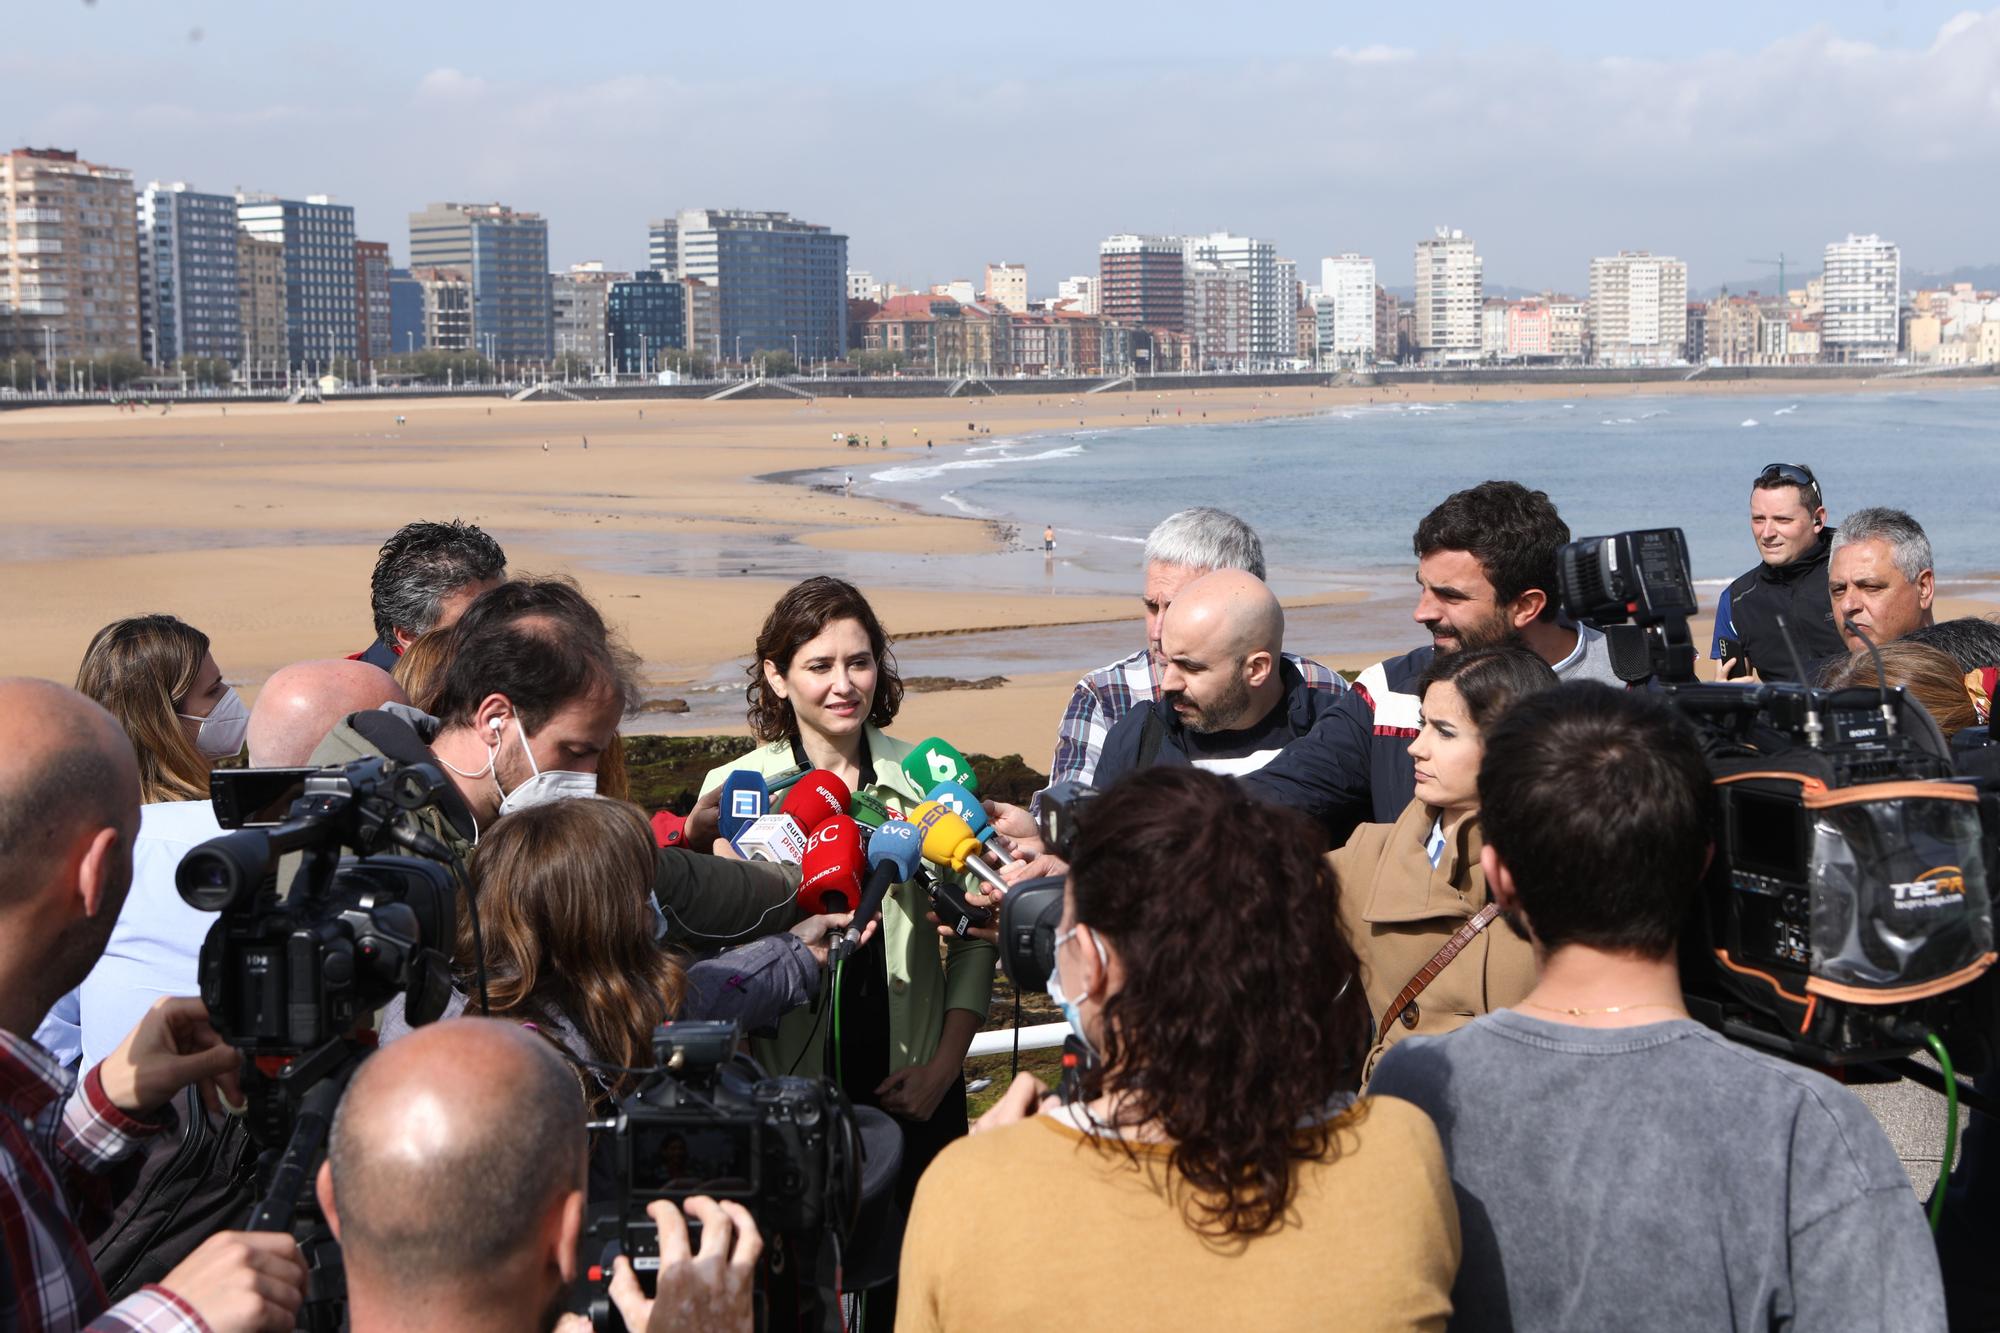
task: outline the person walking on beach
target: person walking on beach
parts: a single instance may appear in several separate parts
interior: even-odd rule
[[[1052,525],[1045,525],[1043,536],[1045,554],[1053,554],[1055,547],[1055,535]]]

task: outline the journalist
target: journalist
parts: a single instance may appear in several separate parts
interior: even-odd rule
[[[1677,934],[1714,853],[1714,787],[1692,732],[1660,702],[1587,683],[1571,683],[1522,701],[1489,733],[1479,777],[1485,878],[1509,923],[1532,943],[1540,976],[1516,1007],[1491,1013],[1444,1037],[1408,1039],[1383,1056],[1370,1089],[1405,1099],[1428,1111],[1441,1132],[1464,1227],[1464,1257],[1453,1294],[1455,1330],[1554,1328],[1940,1330],[1945,1327],[1937,1259],[1908,1179],[1882,1131],[1854,1095],[1823,1075],[1732,1042],[1687,1017],[1677,962]]]
[[[341,1245],[352,1333],[475,1329],[506,1333],[588,1330],[588,1322],[560,1314],[580,1270],[578,1249],[585,1209],[586,1139],[584,1103],[572,1078],[544,1040],[517,1024],[461,1017],[429,1025],[364,1062],[340,1102],[316,1187],[321,1208]],[[610,1294],[631,1333],[752,1329],[752,1279],[762,1244],[754,1222],[740,1204],[690,1197],[685,1211],[704,1225],[700,1251],[690,1257],[686,1225],[672,1203],[653,1204],[662,1254],[657,1299],[643,1297],[628,1259],[617,1258]]]
[[[93,638],[80,665],[75,688],[110,712],[126,733],[139,764],[142,800],[148,804],[208,799],[208,771],[214,762],[235,757],[242,749],[248,712],[234,689],[225,685],[206,634],[170,615],[152,614],[118,620],[102,628]]]
[[[1279,600],[1259,578],[1242,570],[1218,570],[1187,583],[1161,617],[1160,698],[1142,699],[1106,734],[1095,781],[1106,787],[1128,772],[1161,763],[1185,764],[1238,777],[1257,770],[1315,724],[1339,694],[1315,687],[1282,651],[1284,616]]]
[[[139,774],[130,743],[111,715],[91,700],[51,682],[16,678],[0,682],[0,947],[0,1071],[8,1091],[0,1110],[0,1266],[0,1327],[55,1333],[85,1328],[110,1333],[228,1333],[289,1328],[303,1298],[305,1270],[290,1235],[226,1233],[210,1237],[162,1278],[110,1306],[79,1227],[98,1221],[106,1173],[176,1126],[169,1103],[182,1088],[199,1082],[233,1097],[238,1054],[215,1034],[198,999],[160,1000],[107,1058],[73,1079],[29,1036],[52,1001],[76,985],[93,965],[128,892],[139,813]]]
[[[376,637],[372,645],[354,657],[389,671],[414,640],[434,630],[451,626],[475,598],[506,579],[506,556],[497,542],[477,526],[455,519],[448,522],[414,521],[397,530],[381,547],[371,576],[370,599]]]
[[[1834,537],[1829,568],[1829,593],[1845,648],[1850,651],[1891,642],[1932,624],[1935,580],[1931,543],[1921,526],[1907,512],[1874,506],[1853,512]]]
[[[1725,676],[1745,666],[1767,682],[1796,680],[1793,651],[1809,672],[1820,662],[1845,651],[1828,592],[1827,567],[1835,530],[1827,526],[1822,491],[1810,468],[1802,464],[1771,463],[1753,479],[1750,500],[1750,525],[1761,563],[1729,584],[1717,614],[1711,657],[1721,661]],[[1738,646],[1735,655],[1724,659],[1728,641]],[[1791,643],[1777,623],[1783,617]]]
[[[1414,537],[1419,595],[1412,617],[1430,634],[1431,643],[1365,669],[1339,703],[1304,737],[1246,781],[1258,796],[1305,811],[1325,824],[1338,844],[1363,820],[1393,824],[1415,796],[1414,769],[1407,747],[1419,730],[1420,706],[1413,687],[1436,657],[1517,639],[1547,662],[1561,679],[1617,683],[1601,633],[1587,626],[1567,624],[1558,614],[1557,553],[1571,533],[1547,495],[1511,481],[1488,481],[1450,495],[1419,523]]]
[[[1448,1033],[1484,1013],[1516,1003],[1534,984],[1534,961],[1527,944],[1506,929],[1491,929],[1499,911],[1482,872],[1478,777],[1485,736],[1516,702],[1559,683],[1547,662],[1523,647],[1474,648],[1434,660],[1417,685],[1422,726],[1408,748],[1416,769],[1416,796],[1394,824],[1365,823],[1329,859],[1339,879],[1341,924],[1358,957],[1361,982],[1373,1017],[1372,1044],[1363,1072],[1364,1083],[1385,1051],[1406,1036]]]
[[[1084,1048],[1076,1098],[1063,1104],[1023,1073],[973,1136],[942,1153],[920,1182],[903,1249],[901,1329],[1172,1328],[1218,1322],[1248,1328],[1443,1329],[1459,1250],[1458,1226],[1435,1128],[1408,1103],[1378,1096],[1353,1102],[1368,1017],[1332,901],[1341,891],[1305,818],[1246,798],[1234,781],[1187,767],[1157,767],[1134,774],[1097,798],[1078,834],[1049,988]]]
[[[609,631],[599,613],[573,584],[558,578],[506,582],[477,598],[453,628],[453,647],[436,703],[440,726],[429,745],[407,720],[379,710],[357,712],[339,722],[311,756],[315,765],[342,764],[370,756],[439,764],[450,781],[437,809],[425,813],[431,830],[469,857],[483,830],[516,810],[559,798],[596,794],[596,767],[636,695],[635,658]],[[708,950],[785,929],[794,923],[797,869],[728,860],[670,847],[657,852],[654,892],[672,940],[683,947]]]
[[[35,1037],[65,1065],[94,1065],[107,1054],[159,997],[195,993],[200,948],[217,917],[187,905],[174,883],[177,867],[188,850],[223,833],[204,785],[201,798],[143,804],[133,851],[132,888],[100,958],[80,985],[54,1004]],[[259,691],[247,723],[248,753],[253,767],[301,766],[330,728],[349,713],[403,700],[389,674],[359,661],[336,659],[292,664],[274,673]]]

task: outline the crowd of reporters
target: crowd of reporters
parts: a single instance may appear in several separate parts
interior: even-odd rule
[[[306,1269],[282,1233],[174,1234],[149,1284],[107,1292],[91,1256],[123,1201],[91,1182],[236,1098],[237,1057],[191,995],[210,917],[180,900],[173,874],[184,852],[221,831],[206,795],[212,765],[322,766],[371,757],[437,765],[450,779],[423,823],[468,864],[481,919],[459,921],[446,1019],[414,1027],[394,1002],[338,1111],[316,1194],[343,1250],[351,1327],[553,1327],[574,1306],[596,1118],[630,1092],[664,1021],[734,1020],[767,1070],[827,1078],[901,1129],[901,1166],[865,1300],[842,1293],[840,1316],[863,1328],[975,1328],[1049,1317],[1175,1326],[1227,1317],[1374,1328],[1944,1327],[1944,1286],[1914,1193],[1882,1130],[1836,1082],[1725,1041],[1686,1016],[1675,969],[1675,932],[1712,851],[1714,801],[1696,744],[1672,714],[1613,675],[1603,635],[1558,613],[1554,555],[1571,534],[1545,493],[1491,481],[1444,497],[1415,529],[1421,648],[1345,678],[1284,650],[1284,620],[1252,531],[1213,508],[1167,518],[1144,548],[1145,644],[1081,680],[1060,724],[1050,781],[1101,787],[1066,858],[1044,843],[1033,803],[960,809],[988,844],[930,871],[982,910],[1036,874],[1067,875],[1049,990],[1076,1037],[1075,1073],[1060,1097],[1025,1074],[978,1124],[968,1124],[964,1061],[994,994],[997,927],[949,921],[918,875],[895,882],[876,913],[813,911],[813,861],[742,859],[724,832],[732,777],[814,779],[850,822],[867,805],[898,818],[938,799],[914,744],[892,734],[903,692],[888,634],[859,589],[812,577],[778,599],[746,659],[752,750],[711,772],[686,820],[629,805],[618,724],[639,703],[638,662],[573,583],[509,576],[499,544],[466,523],[411,523],[384,546],[371,585],[375,639],[353,658],[288,665],[244,708],[199,631],[166,614],[115,621],[88,645],[75,688],[0,681],[0,994],[0,1065],[15,1091],[3,1116],[7,1328],[288,1329],[306,1296]],[[1908,685],[1948,734],[1985,723],[2000,632],[1983,621],[1934,623],[1929,540],[1906,514],[1860,509],[1835,532],[1809,468],[1773,464],[1751,486],[1760,567],[1730,586],[1713,650],[1723,672]],[[609,1268],[610,1295],[630,1328],[747,1326],[764,1238],[738,1203],[659,1204],[658,1300],[622,1258]]]

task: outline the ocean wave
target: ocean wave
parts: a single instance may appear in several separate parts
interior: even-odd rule
[[[970,518],[990,519],[998,516],[993,513],[971,504],[963,499],[954,491],[947,491],[940,494],[938,500]]]
[[[1084,444],[1079,443],[1033,453],[1014,455],[1002,453],[992,457],[963,457],[934,463],[893,467],[869,474],[868,480],[880,483],[893,484],[931,480],[950,472],[966,470],[988,470],[1010,463],[1020,463],[1079,456],[1084,452]]]

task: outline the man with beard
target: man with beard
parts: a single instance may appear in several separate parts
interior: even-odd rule
[[[1160,700],[1142,700],[1108,732],[1095,773],[1095,784],[1103,788],[1128,772],[1158,764],[1186,764],[1235,777],[1255,772],[1310,729],[1341,695],[1315,688],[1282,652],[1284,616],[1277,598],[1261,580],[1246,571],[1225,569],[1202,576],[1181,589],[1161,620]]]
[[[1421,714],[1414,686],[1436,656],[1516,640],[1537,653],[1565,680],[1594,680],[1619,687],[1601,633],[1558,616],[1557,552],[1571,535],[1546,493],[1497,479],[1454,493],[1424,517],[1413,536],[1420,593],[1412,617],[1429,632],[1432,643],[1368,667],[1308,733],[1247,779],[1256,796],[1306,811],[1326,824],[1336,846],[1361,822],[1393,822],[1415,797],[1414,766],[1406,748],[1419,731]]]

